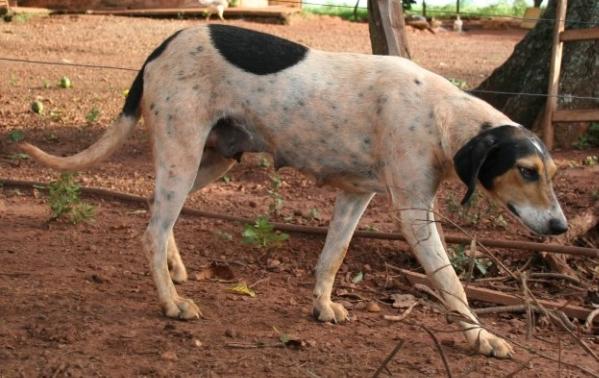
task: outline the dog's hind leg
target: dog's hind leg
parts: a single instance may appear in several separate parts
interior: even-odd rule
[[[348,312],[341,304],[332,302],[331,295],[336,274],[344,258],[354,231],[363,213],[374,194],[370,193],[355,193],[341,192],[337,196],[333,215],[328,228],[325,244],[316,267],[316,283],[313,293],[314,297],[313,312],[314,317],[321,321],[339,323],[348,319]]]
[[[174,318],[186,319],[199,318],[200,311],[193,301],[179,296],[175,288],[168,269],[167,257],[168,243],[175,223],[182,208],[187,195],[192,188],[200,165],[202,153],[209,130],[209,122],[203,122],[200,114],[190,114],[183,109],[171,109],[170,114],[166,119],[156,120],[151,117],[145,117],[147,122],[153,130],[155,163],[156,167],[156,181],[151,219],[144,235],[144,244],[150,264],[150,268],[158,293],[160,303],[166,316]],[[197,123],[189,122],[196,119]],[[207,126],[194,126],[198,124]]]
[[[472,312],[469,307],[464,289],[446,253],[435,225],[434,215],[432,211],[433,199],[432,194],[428,199],[422,188],[433,186],[425,184],[421,186],[414,184],[409,194],[402,191],[393,191],[394,205],[399,212],[402,232],[435,288],[440,294],[448,311],[454,314],[455,318],[461,326],[467,339],[471,346],[483,354],[503,358],[511,356],[513,352],[512,347],[504,340],[483,329],[477,318]]]
[[[203,151],[201,164],[196,176],[194,184],[190,192],[199,190],[224,175],[235,163],[235,159],[228,159],[212,149],[207,148]],[[173,231],[171,230],[168,241],[168,250],[167,255],[171,278],[176,283],[181,283],[186,281],[188,276],[187,271],[183,262],[176,244]]]

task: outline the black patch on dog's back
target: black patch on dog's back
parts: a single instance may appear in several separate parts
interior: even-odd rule
[[[231,26],[213,24],[208,26],[214,46],[228,62],[245,71],[258,75],[264,75],[276,73],[292,66],[303,60],[308,49],[304,46],[278,37],[263,33]]]
[[[182,30],[179,30],[161,43],[147,58],[134,80],[129,90],[122,112],[125,116],[138,116],[139,112],[139,106],[143,93],[143,76],[146,65],[160,56],[168,46],[169,44]]]

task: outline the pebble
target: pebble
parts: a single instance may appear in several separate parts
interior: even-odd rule
[[[373,302],[368,302],[367,306],[366,304],[366,309],[368,312],[377,313],[381,311],[381,309],[379,305],[377,303]]]
[[[161,358],[165,360],[171,361],[175,361],[179,359],[178,358],[175,352],[171,351],[167,351],[163,353],[162,352]]]

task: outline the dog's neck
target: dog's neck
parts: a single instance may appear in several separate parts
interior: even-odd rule
[[[505,115],[487,103],[475,97],[463,93],[437,105],[435,112],[437,116],[437,123],[441,137],[442,158],[445,163],[445,167],[453,171],[453,158],[459,149],[470,140],[486,129],[507,125],[518,125]]]

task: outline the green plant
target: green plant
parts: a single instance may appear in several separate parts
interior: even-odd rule
[[[93,106],[91,110],[87,113],[85,117],[87,122],[92,123],[97,122],[101,113],[99,109],[95,106]]]
[[[591,123],[586,133],[580,136],[578,140],[572,145],[578,149],[587,149],[594,146],[599,146],[599,123]]]
[[[28,155],[24,153],[15,153],[11,155],[10,156],[9,158],[14,161],[26,160],[29,159],[29,155]]]
[[[48,184],[48,199],[52,213],[51,220],[55,220],[63,217],[73,224],[79,223],[83,221],[88,221],[94,217],[95,208],[91,205],[80,201],[80,187],[75,180],[75,174],[71,173],[62,173],[59,179]]]
[[[22,130],[12,130],[8,135],[9,139],[13,142],[19,142],[23,140],[25,136]]]
[[[459,201],[458,202],[452,193],[448,193],[446,197],[446,205],[448,212],[458,218],[459,223],[464,224],[470,225],[474,225],[478,224],[481,218],[481,211],[479,208],[479,204],[482,197],[475,191],[470,200],[463,206]]]
[[[492,262],[488,259],[484,259],[468,256],[465,251],[465,247],[461,244],[449,250],[453,252],[453,256],[450,259],[450,261],[455,270],[458,275],[461,275],[468,272],[472,263],[474,264],[474,269],[473,274],[476,275],[485,276],[488,272],[488,268],[492,266]]]
[[[289,238],[288,234],[277,231],[274,230],[274,226],[269,222],[267,217],[263,216],[258,217],[253,225],[246,224],[242,233],[243,242],[257,246],[261,248],[268,248],[272,246],[278,246]]]
[[[282,208],[284,200],[280,192],[280,188],[282,184],[282,181],[279,175],[276,173],[270,176],[271,184],[271,189],[267,191],[271,199],[271,203],[269,205],[269,214],[278,214]]]
[[[464,80],[452,78],[451,78],[446,79],[451,82],[453,84],[460,89],[464,90],[468,89],[468,83]]]

